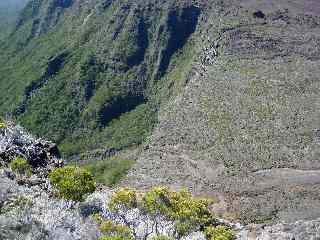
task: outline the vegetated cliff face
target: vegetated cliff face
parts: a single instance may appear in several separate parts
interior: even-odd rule
[[[137,158],[137,164],[123,183],[144,188],[160,184],[182,187],[190,187],[195,193],[218,196],[221,200],[223,211],[246,222],[259,222],[283,220],[290,221],[320,217],[319,186],[320,182],[319,171],[320,112],[319,99],[319,54],[320,32],[319,3],[309,0],[302,4],[298,1],[152,1],[81,1],[32,0],[21,15],[15,31],[0,49],[0,91],[0,113],[10,113],[35,133],[47,136],[59,142],[63,153],[70,155],[97,148],[124,149],[144,143],[149,135],[143,151]]]
[[[164,95],[170,96],[166,89],[173,88],[185,80],[179,76],[173,79],[167,77],[170,68],[176,68],[180,63],[176,59],[184,59],[187,66],[192,57],[192,46],[188,42],[197,25],[201,9],[186,1],[177,3],[170,1],[165,2],[149,1],[41,1],[30,1],[22,13],[15,31],[2,47],[0,52],[3,57],[1,71],[1,90],[8,93],[1,96],[1,113],[10,112],[29,128],[41,135],[47,135],[60,144],[62,151],[69,155],[98,147],[121,149],[139,144],[146,138],[156,122],[156,111]]]

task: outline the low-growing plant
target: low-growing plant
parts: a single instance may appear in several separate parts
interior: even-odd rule
[[[129,210],[137,207],[137,195],[135,191],[127,188],[123,188],[113,193],[109,206],[112,211],[116,213],[120,213],[122,211],[127,211]]]
[[[119,224],[117,224],[110,220],[103,222],[100,227],[100,231],[107,236],[101,239],[105,240],[108,239],[113,239],[113,240],[117,239],[122,240],[133,240],[132,234],[132,230],[127,226]]]
[[[0,129],[4,129],[7,128],[7,124],[3,122],[0,120]]]
[[[30,177],[32,174],[32,169],[28,162],[25,158],[19,157],[17,157],[17,158],[12,161],[11,160],[10,167],[12,170],[13,171],[19,174],[25,175]]]
[[[211,201],[207,199],[200,199],[194,198],[190,192],[186,190],[176,191],[172,191],[165,187],[155,187],[145,194],[142,200],[143,207],[148,214],[153,217],[154,221],[161,221],[163,218],[167,221],[173,221],[175,230],[173,237],[180,239],[184,236],[186,236],[192,232],[200,229],[200,226],[204,226],[209,225],[215,222],[215,219],[211,212],[210,213],[209,206]]]
[[[235,240],[236,238],[236,237],[233,231],[224,226],[217,226],[215,227],[207,227],[205,231],[205,233],[206,239],[211,240]]]
[[[54,170],[49,174],[49,178],[52,185],[58,190],[60,197],[70,200],[78,201],[82,201],[86,194],[94,192],[96,188],[96,184],[92,175],[88,170],[82,168],[71,166],[66,166],[68,167],[58,168]]]
[[[100,214],[102,213],[94,213],[96,214],[92,214],[91,217],[97,224],[101,225],[102,224],[104,220],[102,215]]]

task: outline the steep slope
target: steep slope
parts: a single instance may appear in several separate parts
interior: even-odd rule
[[[161,108],[159,116],[159,125],[153,133],[149,143],[139,158],[135,170],[131,172],[125,184],[131,184],[144,188],[156,184],[172,185],[178,187],[188,186],[198,194],[213,195],[221,199],[219,209],[245,222],[288,221],[303,219],[312,219],[320,216],[320,160],[319,144],[320,114],[319,78],[320,54],[319,50],[320,38],[319,4],[313,1],[304,1],[303,6],[297,1],[275,1],[273,5],[268,1],[224,1],[224,6],[208,8],[205,17],[207,21],[203,30],[199,32],[198,50],[199,60],[193,64],[190,80],[184,90],[172,101]]]
[[[79,1],[34,0],[29,3],[22,13],[15,32],[1,49],[0,87],[3,94],[0,98],[0,113],[10,113],[35,133],[45,135],[60,143],[62,151],[68,155],[94,148],[110,148],[121,149],[142,143],[156,122],[156,112],[163,97],[157,94],[170,96],[165,88],[173,88],[180,83],[167,77],[168,72],[172,71],[182,58],[187,66],[192,57],[192,46],[188,45],[188,39],[195,30],[200,12],[199,8],[186,1],[177,5],[171,1],[159,3],[155,1]],[[182,50],[185,46],[190,48],[187,53]]]

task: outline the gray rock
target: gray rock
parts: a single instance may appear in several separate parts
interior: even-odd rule
[[[274,225],[261,227],[255,225],[249,226],[245,229],[239,232],[238,236],[238,240],[314,240],[319,239],[320,235],[320,219],[309,221],[298,221],[294,223],[281,223]]]
[[[73,202],[57,199],[51,197],[39,187],[31,187],[18,185],[16,181],[7,178],[2,176],[0,180],[0,240],[16,240],[25,239],[36,240],[34,239],[49,240],[54,239],[79,240],[86,239],[91,240],[95,240],[99,239],[100,233],[97,225],[89,216],[84,217],[81,213],[82,210]]]
[[[35,138],[26,132],[23,128],[12,123],[8,122],[6,128],[0,128],[0,160],[3,165],[9,162],[18,156],[26,158],[31,166],[35,168],[42,167],[46,167],[49,165],[58,166],[62,163],[58,160],[61,158],[57,145],[51,142],[40,139]]]

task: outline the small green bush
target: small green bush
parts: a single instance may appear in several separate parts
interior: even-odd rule
[[[100,240],[133,240],[132,234],[132,230],[127,226],[119,224],[117,224],[110,220],[103,222],[100,227],[100,231],[104,234],[107,235]]]
[[[206,239],[211,240],[234,240],[236,239],[235,235],[233,231],[223,226],[218,226],[216,227],[210,227],[206,228],[205,233]]]
[[[7,124],[3,122],[2,123],[0,119],[0,129],[3,129],[7,128]]]
[[[32,170],[31,166],[30,166],[25,158],[19,157],[10,162],[10,167],[12,170],[13,171],[19,174],[30,176],[32,175]]]
[[[84,195],[94,192],[96,188],[96,184],[93,177],[91,173],[85,169],[71,166],[65,167],[56,169],[49,174],[49,178],[51,183],[59,192],[60,197],[70,200],[79,201],[83,200]]]

